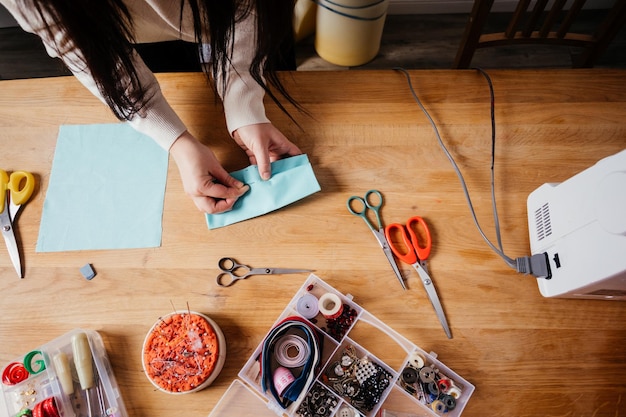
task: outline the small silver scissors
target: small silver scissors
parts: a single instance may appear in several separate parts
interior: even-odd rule
[[[240,264],[234,259],[229,257],[223,257],[218,262],[218,267],[222,272],[217,275],[216,281],[219,286],[226,287],[233,285],[236,281],[245,279],[253,275],[263,275],[286,274],[309,272],[313,272],[312,270],[302,269],[269,268],[252,268],[246,265]],[[230,275],[230,281],[224,282],[223,280],[226,275]]]
[[[361,217],[372,232],[383,251],[387,259],[403,289],[406,290],[407,288],[402,275],[396,263],[388,242],[385,236],[384,228],[380,216],[380,209],[383,204],[383,197],[379,190],[370,190],[365,193],[364,197],[356,196],[349,197],[347,201],[347,208],[350,213],[356,216]],[[372,210],[376,217],[378,228],[376,228],[368,218],[367,215],[368,210]],[[377,199],[378,203],[374,204],[371,200]],[[359,206],[361,207],[354,208],[352,204]],[[372,194],[377,198],[371,198]]]

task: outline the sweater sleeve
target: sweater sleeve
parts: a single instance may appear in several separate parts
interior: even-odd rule
[[[157,80],[153,74],[138,55],[134,52],[133,60],[140,82],[146,88],[148,100],[142,110],[128,122],[132,127],[155,140],[163,149],[168,150],[174,142],[187,128],[171,107],[163,95]],[[34,11],[30,14],[18,8],[14,0],[0,0],[5,7],[9,10],[23,29],[28,32],[38,35],[42,40],[48,54],[54,58],[60,58],[68,68],[84,86],[103,102],[105,102],[93,78],[79,52],[72,41],[62,30],[58,30],[53,27],[48,32],[40,18]]]
[[[217,80],[217,89],[221,96],[224,107],[227,128],[231,134],[237,129],[246,125],[270,122],[266,116],[263,100],[265,91],[251,76],[249,68],[255,52],[256,44],[256,17],[255,13],[249,13],[246,18],[236,23],[232,48],[231,65],[226,75],[226,79],[222,79],[219,73]]]

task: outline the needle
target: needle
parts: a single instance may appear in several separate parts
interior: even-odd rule
[[[90,390],[94,384],[94,377],[92,361],[92,354],[86,334],[81,332],[73,336],[72,343],[75,367],[78,375],[80,384],[82,389],[85,390],[88,411],[90,417],[93,417],[92,408],[90,398]]]

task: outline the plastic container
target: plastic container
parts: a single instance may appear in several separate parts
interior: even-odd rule
[[[208,417],[224,417],[236,415],[240,417],[271,417],[275,416],[304,417],[309,415],[349,417],[387,415],[435,416],[442,415],[453,417],[460,416],[474,390],[474,386],[437,360],[436,354],[425,352],[352,301],[352,296],[345,296],[316,276],[311,274],[280,316],[264,340],[258,346],[239,373],[239,378],[233,382]],[[314,330],[322,346],[319,367],[312,373],[313,379],[305,387],[298,399],[284,409],[269,391],[262,388],[260,358],[265,342],[279,333],[286,321],[301,321]],[[311,301],[311,295],[318,299],[340,299],[341,307],[339,314],[331,305],[321,306],[316,314]],[[279,367],[277,352],[281,350],[277,341],[270,364],[271,370]],[[290,368],[294,378],[299,377],[304,370],[304,366]],[[296,331],[284,335],[303,336]],[[295,361],[297,351],[288,355]]]
[[[359,66],[371,61],[377,54],[379,50],[388,6],[388,0],[377,2],[349,2],[345,0],[318,0],[317,19],[314,45],[318,56],[331,63],[342,66]],[[366,4],[363,6],[355,6],[351,4]]]
[[[142,351],[142,365],[145,373],[151,383],[160,391],[170,394],[186,394],[196,392],[206,388],[212,383],[222,370],[226,356],[226,343],[223,333],[217,324],[210,318],[204,314],[193,311],[177,311],[162,317],[152,326],[144,341]]]
[[[76,329],[23,355],[3,367],[1,387],[4,401],[9,417],[14,417],[31,409],[32,415],[58,415],[62,417],[74,416],[79,417],[87,416],[90,406],[93,414],[114,417],[128,417],[124,404],[122,399],[101,338],[96,331]]]

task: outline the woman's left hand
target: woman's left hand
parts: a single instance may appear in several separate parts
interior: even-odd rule
[[[270,123],[261,123],[241,127],[234,131],[233,136],[235,140],[244,150],[248,156],[251,164],[258,166],[259,174],[262,179],[267,180],[271,178],[271,167],[270,163],[286,156],[293,156],[302,154],[302,151]]]

